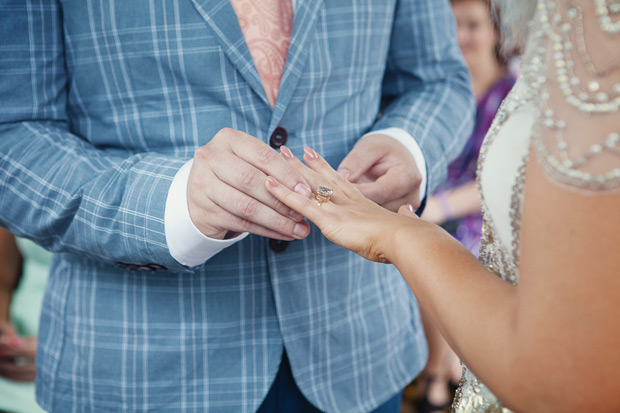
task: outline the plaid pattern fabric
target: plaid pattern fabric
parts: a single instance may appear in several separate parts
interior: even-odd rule
[[[473,106],[467,73],[454,38],[454,26],[447,0],[297,0],[290,50],[276,105],[270,108],[229,0],[126,1],[108,0],[4,0],[0,5],[0,224],[56,252],[43,309],[39,336],[37,398],[45,409],[58,412],[121,411],[254,411],[259,405],[274,377],[286,345],[295,379],[305,396],[323,411],[368,411],[389,398],[421,370],[426,360],[426,346],[415,299],[394,267],[371,263],[326,241],[315,227],[307,240],[292,242],[284,253],[272,252],[265,238],[250,236],[195,269],[176,264],[166,248],[163,221],[165,200],[170,183],[178,168],[222,127],[237,128],[266,141],[277,125],[289,131],[288,145],[298,157],[309,144],[336,166],[366,131],[400,126],[417,139],[428,162],[429,192],[445,177],[447,163],[458,154],[470,131]],[[117,262],[139,265],[154,263],[167,267],[169,271],[143,272],[116,267]]]

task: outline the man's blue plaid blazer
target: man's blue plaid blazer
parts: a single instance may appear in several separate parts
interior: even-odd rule
[[[328,242],[315,227],[308,239],[292,242],[283,253],[271,250],[268,239],[250,236],[196,268],[185,268],[172,258],[166,246],[163,216],[168,187],[179,167],[224,126],[242,130],[266,142],[278,125],[289,131],[287,146],[299,157],[308,144],[336,167],[364,133],[389,127],[403,128],[419,142],[428,164],[429,192],[444,179],[448,162],[457,156],[471,129],[473,105],[467,72],[457,45],[448,0],[297,0],[291,46],[276,106],[269,105],[229,0],[2,0],[0,10],[0,223],[19,235],[32,239],[56,253],[43,308],[38,353],[37,399],[45,409],[60,412],[171,411],[253,412],[259,405],[271,385],[286,347],[296,382],[308,400],[325,412],[359,412],[373,409],[406,385],[424,367],[427,351],[417,306],[409,289],[393,266],[371,263]]]

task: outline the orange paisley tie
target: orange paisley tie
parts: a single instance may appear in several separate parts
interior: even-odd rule
[[[266,93],[268,100],[273,108],[275,104],[287,57],[292,32],[293,18],[293,10],[291,0],[230,0],[235,11],[246,42]]]

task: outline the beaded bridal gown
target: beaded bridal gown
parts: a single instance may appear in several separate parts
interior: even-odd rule
[[[478,166],[478,185],[481,196],[484,221],[480,259],[487,268],[508,282],[516,285],[519,281],[520,221],[526,167],[531,147],[536,159],[552,182],[572,190],[588,192],[620,189],[620,83],[610,82],[610,75],[617,77],[620,66],[620,0],[539,0],[531,23],[520,76],[515,86],[500,108],[481,150]],[[466,367],[452,409],[457,412],[509,412],[485,385]],[[595,62],[588,51],[595,46],[588,42],[589,29],[601,31],[613,41],[614,46],[610,52],[616,57],[610,62]],[[607,122],[610,127],[607,133],[597,136],[583,136],[573,132],[572,125],[576,118],[583,122]],[[550,98],[549,85],[555,85],[558,99]]]

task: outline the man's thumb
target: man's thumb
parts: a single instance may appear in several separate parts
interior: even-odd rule
[[[366,151],[356,146],[343,160],[336,170],[351,182],[355,182],[375,164],[376,160],[376,154],[373,154],[372,151]]]

